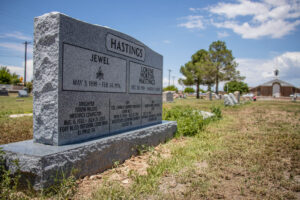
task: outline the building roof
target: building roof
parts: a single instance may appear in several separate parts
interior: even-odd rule
[[[281,86],[286,86],[295,87],[295,86],[287,82],[281,80],[277,78],[276,78],[272,80],[271,80],[260,85],[258,86],[272,86],[274,82],[275,83],[276,81],[276,83],[280,83]]]
[[[248,90],[251,90],[257,88],[261,86],[273,86],[273,83],[280,83],[281,86],[286,87],[291,87],[298,88],[293,85],[287,82],[281,80],[277,78],[274,79],[269,81],[257,86],[250,89]]]

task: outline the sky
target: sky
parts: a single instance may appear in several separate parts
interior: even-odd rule
[[[163,56],[163,83],[166,87],[169,83],[169,70],[171,70],[170,79],[170,84],[175,84],[179,89],[183,89],[178,83],[178,78],[184,78],[179,68],[189,61],[194,53],[201,49],[208,49],[211,43],[218,40],[224,41],[232,53],[238,65],[237,69],[246,77],[245,81],[251,88],[274,78],[273,71],[279,68],[279,78],[300,88],[300,0],[228,0],[224,1],[204,0],[106,0],[87,0],[83,1],[75,0],[56,0],[46,1],[28,0],[24,1],[18,0],[0,0],[0,65],[5,66],[20,76],[24,76],[24,41],[32,42],[28,46],[27,69],[27,80],[31,80],[33,75],[32,45],[33,39],[33,23],[34,17],[55,11],[63,13],[71,17],[90,23],[109,27],[132,36]],[[220,84],[222,91],[224,83]]]

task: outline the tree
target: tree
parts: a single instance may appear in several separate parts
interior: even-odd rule
[[[185,93],[194,93],[195,92],[194,88],[188,87],[187,86],[184,90]]]
[[[31,82],[27,82],[26,85],[26,87],[29,94],[31,92],[33,88],[33,85],[32,80]]]
[[[173,85],[169,85],[171,86],[168,86],[164,88],[163,87],[163,91],[173,91],[178,92],[178,88],[175,86]]]
[[[228,91],[230,93],[234,93],[232,92],[238,91],[242,94],[243,93],[247,93],[249,90],[248,85],[245,83],[241,81],[229,81],[231,82],[227,82],[224,86],[224,91]]]
[[[207,73],[207,69],[211,69],[213,66],[211,62],[209,54],[206,50],[202,49],[198,51],[193,55],[192,54],[191,60],[183,66],[181,66],[180,71],[185,77],[185,79],[180,79],[179,82],[185,84],[183,85],[190,86],[195,85],[196,87],[197,98],[199,98],[200,86],[201,84],[205,84],[210,83],[210,78],[207,76],[211,73]]]
[[[238,65],[234,60],[234,58],[231,50],[227,49],[226,44],[224,41],[214,41],[209,47],[209,51],[212,63],[214,64],[215,72],[214,71],[215,77],[216,92],[218,95],[218,90],[219,82],[223,81],[236,80],[236,81],[245,79],[243,78],[245,77],[241,77],[239,71],[235,70]]]
[[[0,84],[10,84],[11,82],[11,75],[9,69],[7,67],[1,66],[0,69]]]
[[[17,85],[17,84],[21,83],[21,81],[19,77],[16,73],[12,73],[14,74],[11,74],[11,82],[13,85]]]

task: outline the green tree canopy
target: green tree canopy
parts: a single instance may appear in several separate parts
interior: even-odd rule
[[[197,98],[199,98],[200,86],[201,84],[205,85],[206,84],[211,85],[213,82],[211,80],[212,77],[210,77],[212,70],[213,72],[213,67],[209,54],[206,50],[202,49],[198,51],[193,55],[192,54],[191,60],[183,66],[181,66],[180,71],[185,77],[185,79],[181,79],[180,78],[179,83],[189,86],[195,85],[196,87]]]
[[[248,85],[245,83],[241,81],[229,81],[231,82],[227,82],[224,86],[224,91],[228,91],[230,93],[234,93],[232,92],[238,91],[242,94],[243,93],[247,93],[249,90]]]
[[[4,66],[1,66],[0,69],[0,84],[11,84],[11,76],[10,72],[8,68]]]
[[[163,87],[163,91],[173,91],[178,92],[178,88],[175,86],[173,85],[169,85],[171,86],[168,86],[164,88]]]
[[[239,81],[243,80],[245,78],[240,76],[240,72],[235,69],[238,65],[234,60],[234,58],[231,50],[227,49],[226,44],[224,41],[214,41],[209,47],[209,52],[211,59],[211,60],[214,65],[215,70],[213,73],[215,74],[215,78],[216,92],[218,95],[218,90],[219,82],[224,81],[228,81],[232,80]]]
[[[195,92],[194,88],[190,87],[186,87],[184,90],[185,93],[194,93]]]
[[[7,67],[3,66],[1,66],[0,69],[0,84],[12,84],[16,85],[21,82],[18,75],[15,73],[10,73],[10,71]]]

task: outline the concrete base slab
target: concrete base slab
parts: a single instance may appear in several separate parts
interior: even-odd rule
[[[22,175],[21,182],[26,182],[25,178],[30,181],[34,189],[40,189],[51,186],[54,182],[55,178],[59,177],[62,173],[67,177],[74,168],[77,172],[76,177],[81,177],[94,174],[105,170],[112,167],[115,161],[122,162],[129,158],[133,155],[137,153],[137,149],[142,147],[140,145],[155,146],[173,137],[177,129],[177,123],[172,121],[163,121],[162,123],[145,127],[111,136],[92,140],[80,143],[60,146],[53,146],[36,143],[30,140],[2,145],[0,146],[5,152],[6,165],[13,173],[16,169],[13,160],[19,160],[19,165]]]

